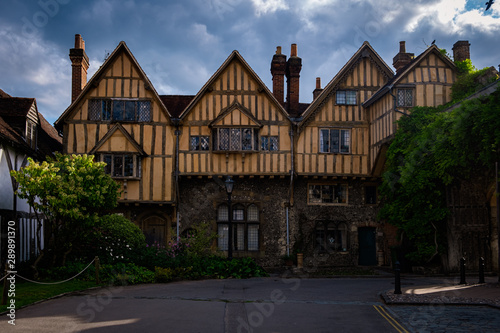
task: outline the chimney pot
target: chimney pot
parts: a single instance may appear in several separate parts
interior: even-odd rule
[[[282,50],[281,46],[277,46],[276,53],[277,55],[281,55]]]
[[[402,69],[412,61],[414,57],[414,53],[408,53],[406,52],[405,41],[400,41],[400,47],[399,52],[393,59],[393,65],[396,69],[396,73],[399,73],[401,69]]]
[[[295,44],[291,44],[291,57],[296,56],[297,56],[297,44],[293,43]]]
[[[320,77],[317,77],[316,80],[316,88],[313,92],[313,100],[315,100],[323,90],[321,87],[321,81]]]
[[[405,41],[400,41],[400,51],[398,52],[402,53],[406,53]]]

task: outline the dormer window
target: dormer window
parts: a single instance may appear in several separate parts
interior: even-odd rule
[[[26,123],[26,142],[32,149],[36,149],[37,145],[37,135],[36,126],[35,122],[32,121],[28,119]]]
[[[92,99],[88,101],[88,116],[90,121],[111,121],[138,122],[146,122],[151,121],[151,102],[148,100],[124,99]]]
[[[258,150],[258,128],[250,128],[218,127],[213,129],[213,133],[214,151],[241,151],[245,152],[256,151]]]

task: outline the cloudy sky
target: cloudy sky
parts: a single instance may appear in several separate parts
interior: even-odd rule
[[[270,62],[277,46],[282,46],[284,54],[289,55],[291,43],[298,43],[298,54],[302,59],[300,98],[303,103],[311,102],[316,77],[321,77],[324,87],[366,39],[390,66],[402,40],[406,41],[407,52],[421,54],[435,39],[437,46],[452,53],[452,45],[458,40],[470,40],[472,63],[478,68],[500,65],[500,0],[485,13],[485,0],[228,0],[18,0],[2,0],[0,6],[0,88],[15,97],[36,97],[39,110],[53,123],[70,103],[70,83],[71,65],[68,54],[74,43],[74,34],[81,34],[86,43],[86,51],[90,59],[89,79],[120,41],[125,41],[154,85],[159,94],[195,94],[233,51],[238,50],[267,86],[271,88]]]

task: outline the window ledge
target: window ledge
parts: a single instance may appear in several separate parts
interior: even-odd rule
[[[251,153],[257,153],[260,151],[254,150],[213,150],[212,152],[216,154],[235,154],[240,153],[244,154]]]
[[[138,177],[120,177],[112,176],[111,175],[112,179],[117,180],[139,180],[142,178]]]

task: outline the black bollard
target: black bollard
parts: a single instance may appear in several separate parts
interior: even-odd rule
[[[463,256],[460,260],[460,283],[458,284],[466,284],[465,273],[465,259]]]
[[[395,266],[395,287],[394,294],[402,294],[401,289],[400,270],[400,265],[399,261],[396,261]]]
[[[479,267],[479,282],[480,284],[485,283],[484,273],[485,265],[485,261],[483,257],[480,258]]]

